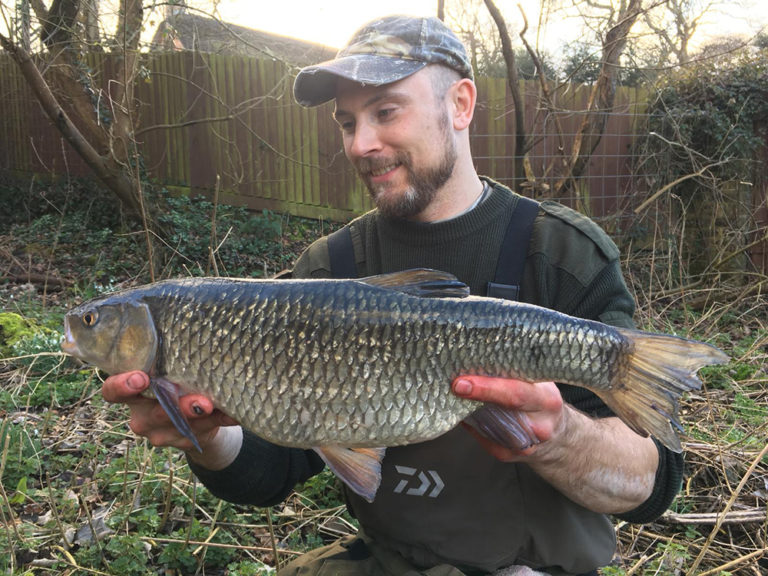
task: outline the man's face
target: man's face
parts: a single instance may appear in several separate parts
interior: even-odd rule
[[[403,80],[386,86],[364,86],[344,80],[339,81],[337,90],[335,118],[341,128],[346,155],[357,170],[381,213],[389,217],[413,219],[423,212],[446,182],[450,179],[457,156],[452,126],[447,106],[443,98],[438,100],[434,93],[429,71],[423,70]]]

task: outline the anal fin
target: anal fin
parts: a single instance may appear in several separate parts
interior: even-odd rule
[[[381,462],[385,453],[386,448],[347,448],[339,446],[323,446],[314,448],[335,475],[341,479],[351,490],[369,502],[373,501],[381,480]]]

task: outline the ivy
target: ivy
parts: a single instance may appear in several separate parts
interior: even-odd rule
[[[646,156],[653,158],[657,174],[665,175],[668,182],[698,171],[702,166],[713,165],[707,174],[722,180],[750,180],[759,161],[758,154],[765,143],[766,126],[768,122],[768,50],[750,46],[734,53],[700,61],[664,77],[660,82],[655,100],[650,103],[649,136],[646,142]],[[681,188],[690,192],[697,186],[695,181]]]

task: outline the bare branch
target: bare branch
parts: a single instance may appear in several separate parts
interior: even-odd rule
[[[109,166],[109,160],[102,157],[72,121],[61,106],[53,93],[32,60],[30,54],[20,47],[16,45],[8,38],[0,33],[0,44],[16,62],[25,79],[40,103],[46,114],[54,124],[62,135],[72,146],[99,178],[115,191],[126,206],[133,209],[138,209],[136,203],[130,181]]]
[[[606,33],[603,42],[603,50],[600,73],[590,95],[585,115],[573,145],[568,174],[564,175],[555,185],[555,191],[560,194],[569,181],[583,173],[593,152],[601,140],[607,120],[607,113],[612,109],[614,104],[620,56],[626,46],[630,30],[644,9],[642,0],[629,0],[625,10],[619,14],[617,22]],[[586,206],[581,207],[586,210]]]

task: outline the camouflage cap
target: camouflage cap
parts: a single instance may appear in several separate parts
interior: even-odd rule
[[[294,96],[299,104],[306,107],[315,106],[335,98],[336,83],[339,77],[365,84],[378,86],[395,82],[413,74],[430,64],[442,64],[455,70],[463,77],[473,79],[472,67],[464,46],[457,36],[438,19],[433,17],[389,16],[368,23],[355,33],[346,46],[339,51],[335,59],[304,68],[299,72],[294,85]]]

